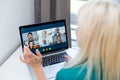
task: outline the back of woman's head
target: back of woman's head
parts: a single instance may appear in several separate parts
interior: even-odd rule
[[[76,32],[77,34],[77,39],[78,43],[81,48],[81,54],[76,59],[74,63],[70,63],[69,67],[70,66],[74,66],[80,64],[86,65],[84,63],[86,62],[88,66],[88,70],[86,78],[89,80],[92,74],[93,68],[96,72],[97,76],[96,75],[96,80],[120,80],[120,42],[120,6],[116,2],[108,0],[109,1],[102,0],[100,1],[93,1],[86,4],[80,9],[78,17],[78,27]]]

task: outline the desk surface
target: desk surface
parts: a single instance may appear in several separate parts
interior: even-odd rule
[[[32,80],[31,76],[27,67],[26,64],[22,63],[19,59],[19,56],[22,55],[22,51],[21,46],[19,49],[15,51],[11,57],[0,67],[0,79],[3,80]],[[70,56],[74,58],[76,54],[74,53],[78,53],[78,48],[77,50],[73,49],[68,49],[67,52]],[[56,78],[51,78],[53,79],[49,79],[49,80],[53,80]]]
[[[19,49],[15,51],[11,57],[0,67],[0,79],[3,80],[32,80],[28,70],[26,64],[23,63],[19,60],[19,56],[22,55],[22,51],[21,46]]]

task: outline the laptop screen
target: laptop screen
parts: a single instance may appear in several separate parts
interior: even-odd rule
[[[19,28],[20,32],[20,33],[22,44],[23,47],[24,45],[29,47],[32,52],[35,53],[35,50],[38,49],[40,49],[38,50],[42,53],[41,54],[45,53],[43,54],[53,51],[58,51],[56,50],[66,49],[68,48],[67,33],[65,20],[59,20],[55,21],[49,22],[44,23],[36,24],[24,26],[22,26]]]

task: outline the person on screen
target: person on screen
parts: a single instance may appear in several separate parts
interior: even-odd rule
[[[42,31],[42,38],[47,38],[47,31]]]
[[[30,50],[34,49],[34,44],[31,40],[29,43],[28,41],[28,45]]]
[[[28,42],[33,41],[34,41],[33,34],[30,32],[27,34]]]
[[[28,47],[33,54],[35,54],[35,50],[39,48],[39,46],[35,45],[34,42],[30,41],[29,43],[28,41]]]
[[[57,27],[54,32],[53,35],[54,36],[62,35],[62,34],[59,29],[58,27]]]
[[[48,46],[49,45],[45,37],[44,39],[43,37],[41,46]]]
[[[98,1],[93,0],[95,1],[90,1],[81,7],[78,16],[78,26],[79,26],[76,30],[77,41],[80,48],[80,52],[81,53],[77,54],[76,58],[72,59],[68,58],[68,56],[65,58],[70,59],[61,70],[57,73],[56,78],[55,80],[120,80],[120,5],[116,2],[112,0],[102,0]],[[24,55],[25,58],[20,57],[20,60],[25,63],[30,65],[32,68],[37,78],[37,80],[47,80],[44,73],[42,65],[42,56],[38,50],[36,50],[36,54],[38,55],[32,55],[27,47],[24,47],[24,54],[28,53],[26,54],[28,55]],[[27,57],[31,54],[31,58]]]
[[[61,43],[62,43],[61,35],[57,35],[59,36],[56,36],[56,42],[54,43],[58,43],[56,44]]]
[[[47,31],[44,31],[42,31],[42,37],[40,38],[46,38],[51,36],[52,32],[49,32],[48,30],[49,33],[47,35]]]

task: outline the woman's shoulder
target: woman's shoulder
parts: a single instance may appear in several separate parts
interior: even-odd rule
[[[57,73],[56,80],[83,80],[85,77],[87,72],[87,68],[84,66],[76,66],[74,67],[68,68],[64,68],[62,69]]]

